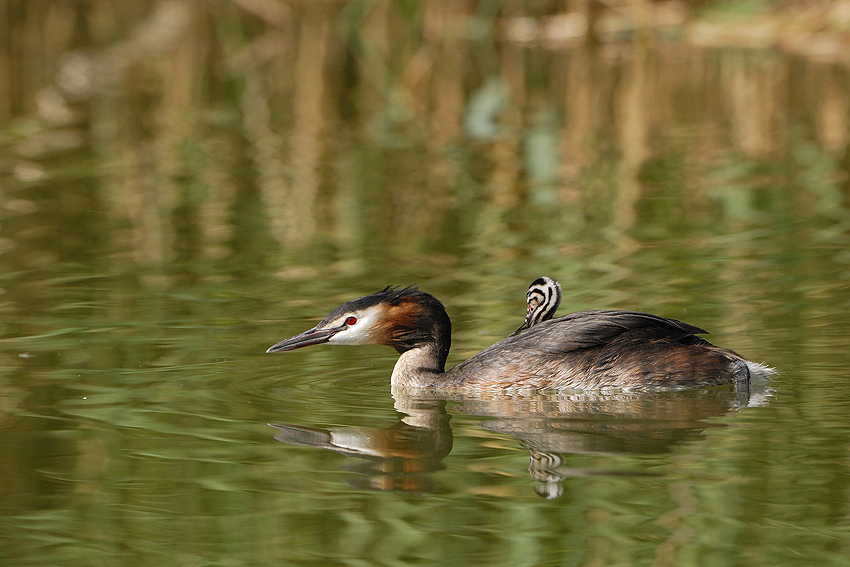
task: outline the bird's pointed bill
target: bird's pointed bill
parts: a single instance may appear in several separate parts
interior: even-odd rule
[[[279,342],[272,346],[266,351],[267,353],[282,352],[319,344],[326,343],[337,333],[342,330],[341,326],[336,328],[314,328]]]

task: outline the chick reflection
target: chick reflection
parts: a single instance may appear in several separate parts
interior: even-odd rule
[[[344,469],[358,474],[347,479],[348,483],[357,488],[411,492],[433,492],[437,487],[427,473],[443,469],[442,460],[451,451],[453,438],[450,423],[451,416],[445,410],[446,402],[438,400],[412,400],[402,408],[399,422],[388,428],[343,427],[322,429],[280,424],[269,424],[278,430],[275,439],[287,444],[316,447],[363,459],[360,463],[344,466]]]
[[[563,484],[568,478],[577,476],[646,475],[639,471],[576,468],[570,465],[570,455],[657,454],[667,452],[680,443],[696,438],[712,425],[705,419],[734,413],[748,404],[749,395],[729,387],[674,392],[547,394],[458,398],[452,411],[488,418],[479,425],[485,429],[514,437],[530,452],[529,475],[536,481],[535,490],[541,497],[552,498],[562,495]],[[290,425],[273,425],[278,431],[275,438],[283,443],[321,448],[362,459],[359,463],[343,468],[355,474],[347,481],[357,488],[417,492],[436,491],[437,486],[430,474],[444,468],[442,462],[452,449],[452,432],[445,400],[409,396],[395,390],[395,406],[401,416],[399,422],[388,428],[343,427],[319,429]]]
[[[535,490],[543,498],[553,498],[562,495],[564,481],[570,477],[583,476],[644,476],[649,473],[616,469],[589,469],[570,466],[570,455],[661,454],[686,441],[698,438],[707,428],[720,426],[704,420],[736,412],[750,402],[750,393],[734,391],[731,387],[710,389],[644,393],[595,393],[507,398],[496,400],[466,399],[457,409],[465,413],[497,418],[480,423],[483,428],[515,437],[530,451],[529,475],[536,481]]]

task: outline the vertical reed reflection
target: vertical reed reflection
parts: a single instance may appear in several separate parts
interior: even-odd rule
[[[748,56],[740,52],[739,54],[731,54],[723,59],[726,78],[725,86],[731,104],[730,113],[735,141],[738,147],[747,155],[754,158],[763,158],[779,150],[784,144],[784,137],[787,130],[782,123],[784,114],[779,110],[785,107],[783,86],[787,84],[787,74],[782,63],[771,57]]]
[[[271,100],[272,95],[266,72],[267,59],[263,59],[259,64],[252,59],[241,61],[245,64],[240,73],[245,82],[240,98],[240,105],[244,135],[251,145],[248,155],[253,162],[256,179],[265,209],[265,213],[269,219],[273,238],[282,244],[286,243],[288,213],[286,212],[288,187],[285,176],[285,150],[284,137],[275,130],[272,123]],[[292,50],[287,49],[290,38],[276,30],[267,33],[263,43],[271,48],[268,56],[291,62]]]
[[[848,79],[845,73],[841,73],[839,69],[831,65],[818,66],[813,70],[819,80],[811,91],[821,93],[820,111],[817,116],[818,137],[821,145],[829,155],[839,158],[846,152],[850,138],[850,102],[847,97]]]
[[[568,199],[575,192],[580,192],[580,188],[574,186],[583,168],[588,161],[588,151],[592,144],[592,135],[599,126],[593,122],[600,117],[598,107],[601,100],[601,82],[594,79],[598,56],[598,52],[588,45],[582,45],[571,53],[565,54],[568,69],[564,86],[564,124],[561,148],[562,160],[561,176],[569,182],[570,191],[561,198]]]
[[[620,97],[620,109],[619,123],[622,154],[618,179],[618,188],[614,206],[614,217],[613,226],[617,241],[617,246],[621,253],[627,254],[635,249],[636,243],[628,232],[637,222],[636,208],[641,196],[641,186],[638,178],[642,167],[649,154],[647,146],[647,135],[651,116],[653,92],[650,86],[653,81],[653,49],[651,38],[644,32],[639,34],[633,46],[632,59],[629,64]],[[639,17],[646,19],[646,8],[637,10]]]
[[[314,238],[317,226],[315,206],[321,179],[319,171],[322,148],[321,137],[326,118],[323,108],[323,96],[325,89],[325,64],[331,22],[335,19],[336,10],[329,10],[325,3],[309,3],[304,6],[299,34],[294,72],[297,78],[293,102],[294,120],[291,136],[291,183],[288,189],[282,212],[286,228],[285,244],[303,246]]]

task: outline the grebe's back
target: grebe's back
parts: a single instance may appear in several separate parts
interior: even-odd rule
[[[747,387],[752,370],[761,372],[761,366],[746,360],[730,350],[715,346],[696,335],[707,331],[686,323],[645,313],[613,310],[592,310],[579,312],[536,324],[519,335],[512,335],[456,366],[447,374],[466,387],[479,387],[509,389],[528,389],[678,388],[734,384],[739,387]]]

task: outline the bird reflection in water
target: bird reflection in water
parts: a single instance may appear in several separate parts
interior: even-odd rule
[[[324,449],[360,459],[356,464],[347,464],[344,469],[357,474],[346,480],[356,488],[410,492],[433,492],[437,488],[428,473],[444,469],[442,461],[451,451],[453,439],[450,423],[451,417],[446,411],[446,402],[441,400],[410,400],[399,413],[399,421],[389,428],[341,427],[322,429],[282,424],[268,424],[279,430],[274,438],[283,443]]]
[[[484,429],[517,438],[530,452],[529,474],[536,481],[535,490],[541,497],[550,498],[561,496],[565,479],[580,476],[649,476],[653,474],[631,470],[575,467],[570,465],[570,456],[587,455],[646,455],[667,453],[683,442],[699,438],[705,430],[720,425],[705,420],[732,414],[747,406],[751,395],[729,388],[646,393],[582,393],[566,396],[554,395],[496,401],[467,399],[456,409],[465,413],[493,418],[480,423]]]
[[[649,473],[616,469],[589,469],[570,466],[571,457],[583,455],[661,454],[686,441],[698,438],[707,428],[719,426],[705,420],[734,413],[748,404],[749,394],[728,387],[651,393],[558,393],[515,396],[464,397],[450,400],[452,412],[486,418],[479,424],[485,430],[516,438],[530,453],[529,475],[536,483],[534,489],[541,497],[552,498],[562,495],[564,481],[575,476],[641,476]],[[343,468],[354,474],[346,480],[356,488],[410,492],[432,492],[440,489],[432,474],[445,468],[443,461],[452,449],[451,415],[446,411],[447,400],[407,396],[397,391],[394,396],[400,421],[388,428],[342,427],[320,429],[289,424],[270,424],[278,430],[275,438],[283,443],[325,449],[359,459],[356,464],[347,463]]]

